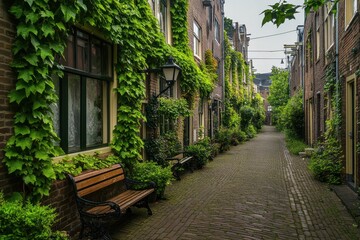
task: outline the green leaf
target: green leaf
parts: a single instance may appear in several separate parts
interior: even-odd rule
[[[28,174],[30,175],[27,175],[23,177],[24,183],[28,185],[31,184],[35,184],[36,182],[36,176],[32,174]]]
[[[34,66],[38,66],[38,59],[36,54],[31,54],[24,56],[24,59],[29,63]]]
[[[18,105],[25,97],[23,91],[18,91],[12,90],[14,91],[11,91],[9,95],[10,101],[10,103],[16,102]]]
[[[8,158],[15,158],[19,157],[19,153],[15,151],[12,151],[11,149],[7,149],[9,150],[6,150],[5,156]],[[10,144],[9,142],[6,144]],[[13,142],[15,141],[14,139]]]
[[[14,4],[10,9],[10,13],[12,13],[18,20],[23,14],[23,10],[21,6],[20,5],[16,5]]]
[[[24,1],[28,3],[31,8],[32,5],[34,0],[26,0]]]
[[[55,179],[56,177],[54,169],[50,166],[45,168],[44,168],[42,172],[43,172],[44,176],[50,179]]]
[[[54,13],[48,10],[45,10],[40,12],[40,16],[43,18],[49,18],[54,19]]]
[[[45,37],[51,36],[52,37],[54,36],[55,32],[53,25],[49,24],[43,24],[41,28],[42,32],[43,32]]]
[[[67,6],[68,5],[62,4],[61,4],[60,8],[64,16],[64,18],[65,22],[74,21],[76,17],[76,13],[75,12],[72,8]]]
[[[35,156],[35,158],[42,160],[46,160],[49,159],[49,156],[47,152],[41,151],[36,151]]]
[[[30,138],[34,141],[41,141],[47,134],[47,132],[43,130],[36,130],[32,129],[30,134]]]
[[[40,44],[40,43],[37,38],[33,35],[31,37],[31,43],[33,46],[35,50],[37,50]]]
[[[11,160],[6,163],[8,168],[9,173],[12,173],[18,170],[21,171],[24,164],[23,161],[19,160]]]
[[[45,60],[48,56],[48,58],[53,59],[53,55],[51,49],[47,46],[41,46],[40,49],[40,55],[42,60]]]
[[[61,22],[57,22],[59,23],[56,23],[56,27],[57,26],[59,30],[64,31],[66,31],[65,25]]]
[[[64,46],[62,44],[56,43],[50,43],[49,45],[50,49],[54,50],[55,52],[59,54],[63,54],[64,50]]]
[[[22,126],[16,125],[14,129],[15,131],[15,135],[27,135],[31,132],[30,131],[29,127],[25,126]]]
[[[20,23],[17,27],[17,35],[19,35],[23,37],[25,40],[28,37],[30,33],[34,33],[32,34],[36,35],[38,34],[38,32],[35,26],[33,25],[29,25],[22,23]]]
[[[39,100],[35,102],[34,101],[33,110],[37,110],[39,108],[46,108],[47,106],[46,102],[43,100]],[[44,83],[43,83],[44,85],[46,84]]]
[[[27,149],[31,149],[32,145],[32,140],[29,138],[17,138],[16,141],[16,146],[20,147],[23,150]]]
[[[32,68],[27,68],[25,69],[21,69],[23,70],[19,71],[18,79],[21,79],[28,83],[30,81],[33,79],[34,73]]]
[[[36,23],[39,19],[40,18],[39,15],[34,12],[29,12],[31,13],[26,14],[26,22],[29,22],[29,20],[31,24],[32,24]]]

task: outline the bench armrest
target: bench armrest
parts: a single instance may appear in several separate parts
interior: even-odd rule
[[[151,182],[146,182],[138,181],[133,179],[127,178],[125,178],[125,183],[127,188],[129,189],[138,190],[142,190],[147,189],[156,188],[156,184],[154,182],[150,181]]]

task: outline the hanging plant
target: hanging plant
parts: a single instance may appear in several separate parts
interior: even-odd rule
[[[159,104],[158,113],[159,115],[163,115],[170,119],[175,120],[179,118],[180,116],[185,117],[186,117],[190,116],[191,112],[189,109],[188,104],[186,100],[182,98],[178,99],[168,98],[159,98]]]

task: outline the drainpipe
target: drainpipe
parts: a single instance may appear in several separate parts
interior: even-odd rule
[[[337,91],[336,100],[336,110],[337,114],[340,114],[339,109],[339,98],[340,94],[339,81],[340,83],[339,74],[339,33],[338,18],[339,2],[337,2],[337,4],[336,9],[337,7],[335,22],[335,68],[336,86],[336,93]],[[340,139],[340,133],[339,135],[340,130],[340,126],[336,126],[336,134],[339,141]]]
[[[224,33],[225,29],[224,18],[224,8],[225,0],[219,0],[221,1],[221,5],[222,23],[222,30],[223,30],[221,35],[222,37],[221,41],[222,43],[222,109],[224,113],[225,111],[225,67],[224,69],[225,61],[225,44],[224,37],[225,39]],[[220,123],[221,125],[223,124],[221,123]]]

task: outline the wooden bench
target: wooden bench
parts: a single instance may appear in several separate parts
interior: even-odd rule
[[[105,227],[105,224],[114,219],[118,219],[125,213],[129,213],[132,206],[147,208],[148,215],[153,215],[148,203],[148,198],[151,193],[155,191],[155,183],[151,182],[147,183],[139,182],[126,178],[124,170],[120,164],[116,164],[108,168],[84,173],[77,176],[68,175],[69,180],[73,186],[77,206],[82,226],[81,227],[80,237],[81,239],[84,235],[85,230],[85,236],[90,236],[94,239],[100,238],[111,239]],[[112,184],[122,185],[122,188],[119,193],[116,188],[112,188],[111,192],[112,197],[99,201],[95,201],[88,197],[100,192],[100,196],[106,195],[100,191],[108,191],[107,187],[116,186]],[[139,188],[142,190],[134,190]]]
[[[187,157],[186,152],[179,152],[177,155],[169,158],[166,158],[167,161],[172,162],[173,162],[173,164],[171,168],[174,176],[177,180],[181,180],[180,176],[180,172],[183,166],[188,166],[192,173],[193,171],[193,169],[191,165],[191,161],[193,158],[193,156],[188,156]]]

